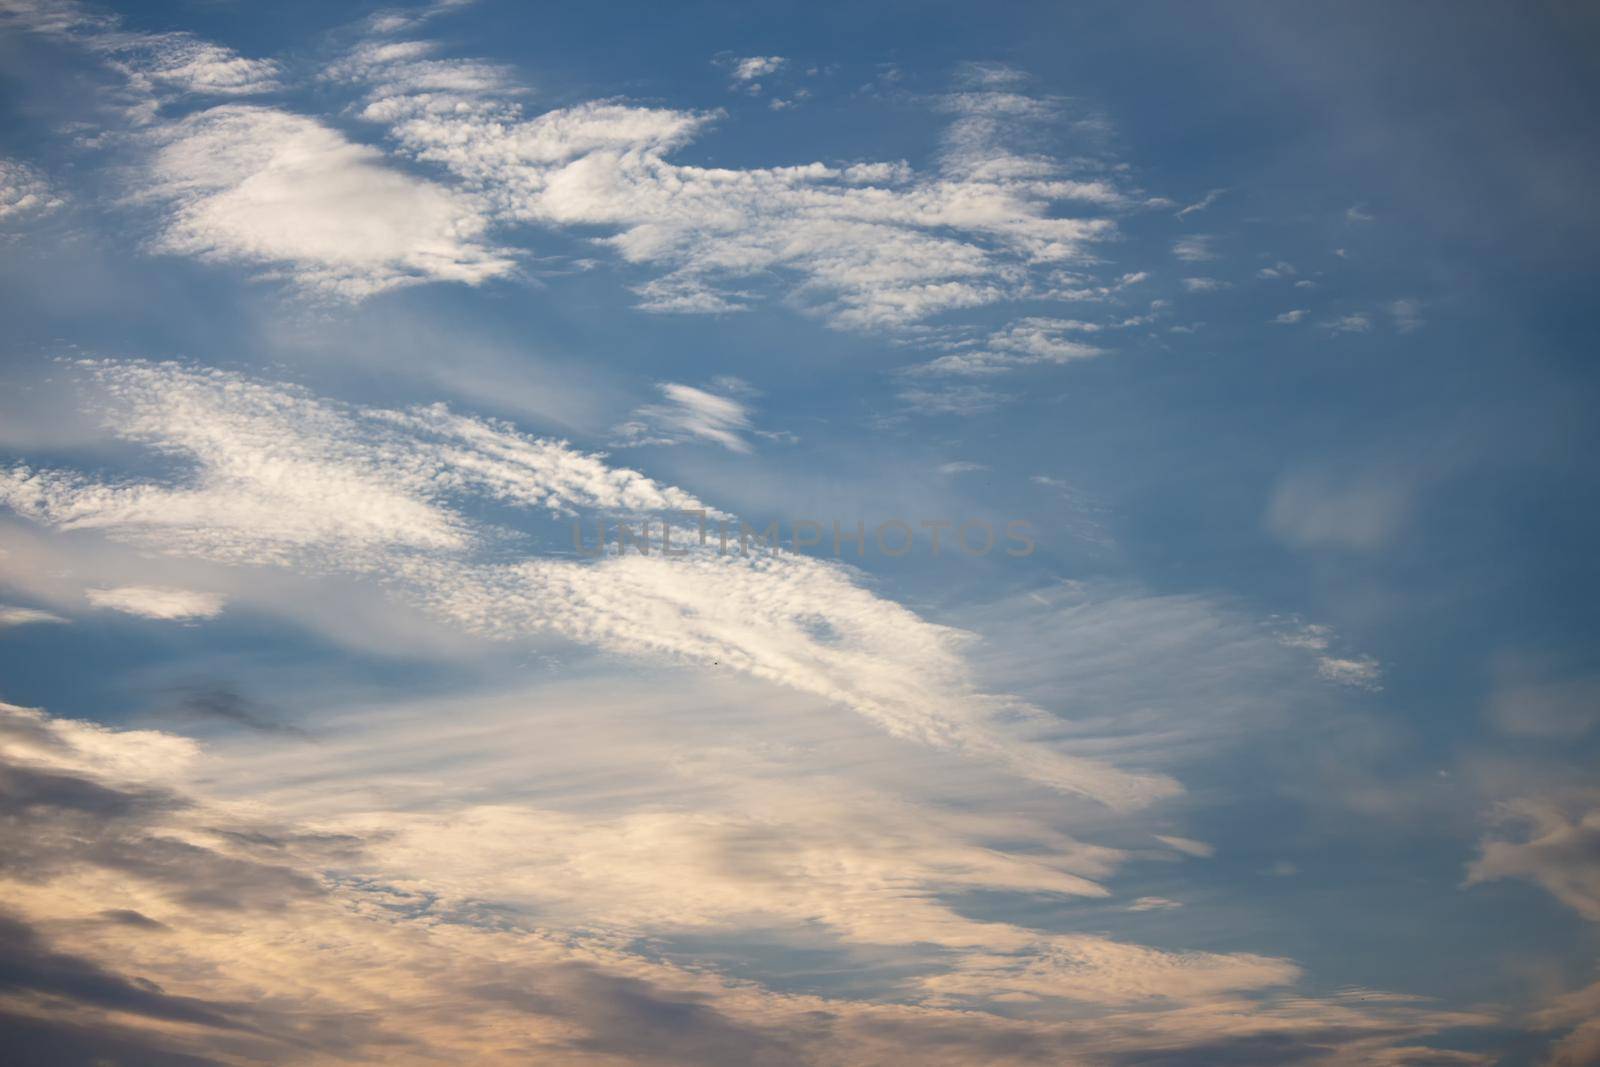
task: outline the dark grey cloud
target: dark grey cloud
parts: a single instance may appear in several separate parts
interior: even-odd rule
[[[0,762],[0,811],[15,817],[52,812],[61,817],[84,817],[114,823],[151,813],[183,806],[183,802],[163,791],[138,788],[114,788],[84,777],[66,773]]]
[[[247,696],[228,684],[214,680],[198,680],[170,689],[167,695],[171,702],[171,713],[184,719],[219,722],[258,732],[306,737],[306,731],[283,720],[280,711]]]
[[[218,1001],[169,993],[148,978],[116,972],[109,964],[54,949],[40,932],[20,919],[0,911],[0,994],[39,1008],[37,1015],[0,1011],[0,1063],[58,1067],[107,1064],[194,1067],[216,1063],[295,1063],[312,1049],[347,1057],[373,1046],[397,1047],[408,1042],[381,1034],[374,1020],[358,1014],[280,1010],[268,1004]],[[105,1013],[116,1013],[157,1024],[182,1023],[185,1029],[168,1031],[157,1025],[144,1030],[110,1021]],[[138,916],[131,926],[154,922],[135,912],[122,912],[122,916]]]
[[[9,1067],[76,1067],[80,1065],[114,1064],[118,1067],[219,1067],[221,1061],[175,1050],[148,1033],[100,1020],[82,1022],[70,1019],[31,1017],[16,1013],[0,1011],[0,1041]]]
[[[813,1062],[791,1035],[738,1025],[703,998],[660,990],[641,980],[583,968],[569,970],[566,975],[571,1003],[583,1005],[583,1019],[591,1034],[575,1044],[575,1048],[639,1062],[711,1067],[746,1065],[750,1067],[784,1067]]]
[[[92,960],[52,950],[34,929],[15,917],[0,912],[0,991],[34,994],[63,999],[81,1005],[138,1015],[153,1019],[233,1030],[251,1030],[252,1026],[233,1017],[226,1007],[196,998],[166,994],[157,984],[142,978],[121,976]]]
[[[288,901],[322,895],[322,883],[286,864],[230,854],[162,834],[158,830],[163,818],[189,807],[188,802],[166,791],[134,786],[117,786],[78,775],[0,761],[0,869],[28,880],[44,880],[59,871],[86,864],[112,870],[160,888],[172,901],[193,907],[223,910],[282,905]]]
[[[1302,1035],[1290,1033],[1269,1033],[1238,1036],[1224,1040],[1176,1048],[1145,1050],[1117,1054],[1106,1062],[1117,1067],[1264,1067],[1303,1063],[1325,1058],[1338,1051],[1338,1045],[1314,1042]]]
[[[135,910],[129,909],[108,909],[100,912],[100,918],[109,923],[142,929],[153,930],[165,930],[170,929],[167,925],[151,918]]]

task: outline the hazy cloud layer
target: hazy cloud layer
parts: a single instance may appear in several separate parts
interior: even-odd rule
[[[1299,975],[1288,961],[1245,955],[1167,953],[1092,935],[1047,935],[959,918],[918,886],[1014,886],[1074,894],[1105,892],[1081,875],[1109,872],[1119,856],[1056,838],[1051,860],[976,848],[971,836],[1030,831],[952,815],[935,824],[870,794],[804,810],[777,797],[739,817],[654,810],[580,815],[526,805],[331,814],[307,826],[248,802],[228,762],[163,733],[110,731],[10,706],[0,709],[0,801],[8,812],[8,916],[0,925],[10,953],[6,1005],[21,1032],[58,1056],[88,1039],[175,1062],[321,1063],[341,1060],[518,1062],[534,1055],[568,1062],[869,1064],[912,1052],[924,1063],[1121,1063],[1132,1057],[1258,1041],[1352,1059],[1389,1056],[1434,1029],[1486,1022],[1371,994],[1315,1000],[1273,992]],[[831,931],[845,944],[945,948],[885,996],[781,993],[636,951],[635,937],[693,929],[735,932],[776,923]],[[235,783],[233,798],[209,798],[175,783],[219,774]],[[1102,1009],[1092,1028],[1071,1020],[1073,1002]],[[686,891],[664,897],[658,890],[664,864]]]

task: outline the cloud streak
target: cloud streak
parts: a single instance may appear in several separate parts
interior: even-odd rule
[[[121,612],[155,620],[180,620],[212,618],[220,614],[226,599],[218,594],[171,588],[144,586],[122,586],[111,588],[91,589],[86,591],[86,598],[92,607]]]
[[[678,383],[664,382],[657,386],[667,403],[646,405],[635,410],[628,421],[618,428],[622,443],[632,446],[645,445],[672,445],[695,439],[709,441],[735,452],[748,453],[752,449],[746,436],[752,430],[747,405],[737,398]]]

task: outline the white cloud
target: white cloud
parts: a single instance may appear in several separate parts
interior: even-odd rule
[[[961,653],[967,635],[933,624],[861,587],[847,567],[795,553],[720,556],[711,544],[678,558],[611,555],[591,563],[542,556],[509,563],[494,548],[515,535],[468,520],[460,506],[473,499],[569,514],[576,507],[657,513],[706,508],[693,497],[566,447],[434,407],[399,411],[353,408],[221,372],[166,365],[102,363],[88,368],[120,404],[114,424],[123,435],[190,465],[168,482],[96,482],[79,475],[17,467],[0,475],[0,500],[37,522],[62,530],[94,531],[159,552],[220,561],[380,575],[393,590],[470,632],[509,639],[552,633],[611,651],[730,668],[849,706],[896,736],[1002,761],[1026,777],[1115,806],[1137,806],[1180,791],[1170,777],[1130,772],[1014,739],[1016,725],[1047,721],[1043,712],[1011,697],[977,689]],[[691,548],[692,530],[678,529],[675,540]]]
[[[1287,647],[1316,651],[1324,651],[1329,648],[1334,636],[1333,628],[1322,624],[1304,624],[1279,636],[1279,642]]]
[[[1229,190],[1223,189],[1214,189],[1209,191],[1200,200],[1185,206],[1175,213],[1175,217],[1182,218],[1205,210],[1211,206],[1223,195]]]
[[[1381,665],[1374,657],[1358,654],[1337,654],[1330,651],[1338,640],[1333,628],[1322,624],[1303,624],[1296,621],[1293,628],[1278,634],[1279,643],[1285,646],[1314,653],[1317,676],[1323,680],[1346,686],[1374,691],[1380,689]]]
[[[151,33],[125,30],[120,16],[104,14],[71,0],[11,0],[0,6],[0,17],[37,34],[73,42],[98,58],[106,68],[122,76],[122,85],[109,95],[134,124],[153,122],[163,106],[183,96],[237,97],[274,91],[280,87],[281,68],[275,61],[246,58],[233,51],[183,32]]]
[[[30,624],[45,623],[66,624],[69,620],[44,610],[11,605],[0,604],[0,628]]]
[[[452,493],[473,492],[522,507],[563,509],[575,506],[643,510],[703,507],[696,498],[552,441],[521,437],[496,424],[454,415],[441,406],[395,411],[356,408],[319,400],[300,391],[173,364],[99,363],[84,368],[113,395],[120,435],[186,458],[192,466],[173,482],[97,484],[69,473],[13,468],[0,478],[0,496],[17,511],[60,529],[107,530],[122,540],[164,551],[233,563],[290,563],[361,572],[378,567],[391,553],[465,550],[483,536],[447,504]]]
[[[1393,320],[1396,330],[1402,333],[1411,333],[1422,327],[1425,323],[1421,313],[1421,302],[1415,299],[1401,299],[1390,302],[1388,310]]]
[[[1566,798],[1544,797],[1519,798],[1501,803],[1496,810],[1497,835],[1482,842],[1480,855],[1468,872],[1467,885],[1503,878],[1522,878],[1536,883],[1588,921],[1600,923],[1600,803],[1590,791]]]
[[[1181,902],[1157,896],[1138,897],[1126,910],[1136,912],[1177,909],[1184,906]]]
[[[780,56],[755,56],[742,58],[733,61],[730,76],[735,83],[750,83],[777,72],[788,64],[788,60]]]
[[[241,96],[270,92],[279,88],[280,69],[274,61],[245,58],[227,48],[181,33],[151,34],[117,32],[91,38],[91,47],[106,56],[109,64],[127,77],[133,90],[158,98],[171,91],[190,95]]]
[[[148,193],[170,204],[170,218],[155,247],[160,251],[263,267],[310,291],[354,300],[393,287],[432,281],[454,281],[472,285],[514,271],[511,258],[479,241],[488,222],[473,200],[388,166],[376,150],[350,142],[342,134],[311,119],[276,109],[229,105],[202,112],[170,127],[150,166]]]
[[[1295,324],[1304,320],[1309,313],[1307,309],[1293,309],[1281,313],[1271,321],[1275,324]]]
[[[993,411],[1013,398],[1009,395],[974,385],[950,385],[935,387],[910,386],[900,390],[896,396],[908,410],[925,415],[937,415],[976,416]]]
[[[1286,542],[1301,547],[1369,551],[1385,547],[1400,533],[1410,512],[1414,477],[1409,474],[1344,474],[1320,471],[1302,471],[1284,476],[1275,488],[1265,518],[1270,530]]]
[[[119,783],[172,783],[189,769],[199,754],[199,746],[191,739],[151,730],[123,730],[79,720],[58,718],[41,711],[0,702],[0,757],[9,762],[52,771],[88,773],[99,779]]]
[[[1320,328],[1331,333],[1365,333],[1370,331],[1372,327],[1371,317],[1364,313],[1349,313],[1335,319],[1322,322],[1318,324]]]
[[[1231,287],[1231,283],[1211,277],[1187,277],[1181,280],[1185,290],[1191,292],[1210,292],[1219,291]]]
[[[1351,687],[1372,690],[1380,689],[1381,667],[1377,660],[1369,656],[1346,657],[1322,656],[1317,659],[1319,676],[1328,681]]]
[[[1183,837],[1168,835],[1154,835],[1157,839],[1175,850],[1190,856],[1201,858],[1211,858],[1215,853],[1215,849],[1207,843]]]
[[[629,421],[618,428],[622,444],[634,446],[643,444],[670,445],[697,438],[714,442],[732,451],[744,453],[752,450],[744,435],[752,430],[747,406],[738,399],[686,385],[668,382],[657,385],[668,403],[642,406],[633,412]]]
[[[720,116],[599,101],[526,116],[508,70],[493,63],[437,57],[435,45],[391,36],[427,16],[388,12],[370,22],[371,37],[325,71],[328,78],[367,85],[362,117],[386,125],[404,153],[449,172],[455,190],[405,173],[326,125],[276,109],[235,106],[214,109],[168,128],[147,191],[174,203],[174,214],[158,245],[162,250],[257,266],[319,293],[355,299],[399,285],[442,279],[472,284],[513,272],[512,256],[484,242],[490,223],[577,228],[655,275],[634,285],[645,311],[704,314],[736,311],[769,294],[774,274],[794,274],[786,302],[846,329],[894,329],[939,313],[1021,299],[1100,299],[1106,288],[1065,269],[1093,261],[1089,248],[1115,234],[1114,211],[1138,200],[1102,162],[1045,157],[1033,149],[1040,128],[1074,122],[1066,102],[1021,94],[1022,76],[1003,68],[969,68],[960,89],[938,101],[952,117],[937,170],[917,174],[903,161],[733,169],[679,165],[667,158]],[[187,36],[130,34],[80,12],[67,19],[38,18],[100,53],[126,75],[141,121],[154,122],[172,94],[242,95],[274,89],[280,69]],[[736,68],[755,76],[778,68],[780,57],[749,57]],[[741,287],[741,281],[765,283],[762,294]]]
[[[1199,262],[1213,260],[1218,257],[1211,247],[1213,237],[1205,234],[1178,239],[1173,246],[1172,253],[1178,259],[1185,262]]]
[[[1309,700],[1302,663],[1279,645],[1256,621],[1242,618],[1203,597],[1152,597],[1132,591],[1064,581],[1059,587],[1030,590],[973,613],[972,627],[987,638],[977,662],[982,677],[1048,705],[1052,694],[1070,694],[1074,721],[1061,725],[1062,736],[1090,740],[1092,750],[1123,753],[1141,765],[1160,766],[1171,758],[1172,746],[1216,745],[1251,734],[1277,719],[1286,691],[1295,690]],[[1129,708],[1137,708],[1138,732],[1130,732]]]
[[[510,69],[500,64],[474,60],[435,57],[436,47],[424,41],[368,41],[359,46],[325,72],[324,77],[332,81],[369,80],[377,84],[376,91],[386,94],[427,94],[436,98],[517,96],[521,91],[512,83]]]
[[[158,620],[178,620],[211,618],[220,614],[227,599],[221,595],[175,588],[144,586],[124,586],[111,588],[91,589],[85,591],[86,598],[92,606]]]
[[[1045,364],[1058,364],[1105,355],[1106,349],[1074,339],[1072,335],[1098,332],[1105,327],[1089,322],[1041,317],[1031,317],[1016,321],[988,335],[977,349],[951,353],[907,369],[912,374],[975,376],[1003,373],[1018,367]]]
[[[967,461],[954,461],[940,465],[937,469],[940,474],[951,475],[989,470],[989,466],[985,464]]]
[[[759,298],[738,284],[792,273],[789,303],[844,329],[903,327],[937,313],[1021,298],[1069,298],[1061,268],[1088,260],[1088,248],[1115,232],[1108,211],[1124,203],[1126,195],[1100,172],[1079,176],[1073,164],[1008,148],[1018,134],[1062,120],[1062,105],[982,84],[951,95],[941,103],[953,118],[938,172],[917,175],[904,162],[733,169],[671,163],[669,155],[699,135],[718,115],[613,103],[585,103],[528,117],[500,84],[491,90],[418,88],[421,57],[392,50],[381,55],[368,50],[333,72],[370,85],[364,117],[387,125],[400,147],[414,158],[442,166],[484,199],[499,220],[598,229],[623,260],[658,272],[637,287],[645,310],[725,314]],[[1094,214],[1066,213],[1070,205],[1092,209]]]
[[[418,7],[380,10],[369,17],[367,25],[372,32],[382,35],[394,34],[417,28],[437,17],[472,5],[477,0],[432,0],[432,2]]]
[[[11,223],[48,214],[60,208],[64,201],[53,192],[49,184],[32,166],[16,161],[0,159],[0,223]]]
[[[1268,280],[1285,278],[1294,276],[1297,272],[1296,268],[1287,262],[1279,261],[1273,266],[1260,269],[1257,273],[1258,278]]]

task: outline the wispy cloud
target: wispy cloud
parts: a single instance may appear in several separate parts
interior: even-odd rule
[[[1497,833],[1482,842],[1480,857],[1471,865],[1466,884],[1470,885],[1502,878],[1522,878],[1536,883],[1589,922],[1600,922],[1600,831],[1600,801],[1591,790],[1560,796],[1518,798],[1500,803],[1495,813]]]
[[[76,43],[121,77],[122,84],[112,95],[113,102],[120,105],[123,114],[136,124],[153,123],[164,106],[182,97],[239,97],[274,91],[280,87],[281,66],[271,60],[247,58],[230,49],[182,32],[150,33],[128,30],[119,16],[106,14],[73,0],[10,0],[0,8],[0,20],[33,33]]]
[[[992,889],[1100,899],[1123,854],[1074,841],[1037,820],[916,804],[864,790],[752,792],[739,760],[697,789],[701,808],[565,809],[513,801],[419,806],[431,788],[329,809],[352,762],[399,757],[393,768],[471,743],[481,758],[486,739],[453,715],[429,715],[377,746],[358,729],[326,752],[299,739],[256,736],[248,747],[210,751],[170,733],[111,729],[0,705],[0,771],[11,785],[1,802],[6,853],[29,862],[27,878],[0,871],[9,913],[0,920],[15,990],[52,999],[51,1013],[30,1031],[49,1046],[99,1033],[122,1054],[181,1064],[225,1044],[250,1063],[406,1057],[478,1063],[539,1056],[586,1062],[734,1064],[822,1057],[830,1062],[867,1062],[885,1046],[939,1067],[979,1061],[1016,1067],[1079,1052],[1096,1063],[1271,1041],[1273,1048],[1324,1052],[1333,1044],[1366,1061],[1442,1028],[1489,1024],[1489,1015],[1447,1012],[1372,993],[1311,997],[1292,989],[1301,971],[1291,960],[1240,952],[1166,951],[1096,934],[1050,933],[966,917],[940,900],[941,892]],[[888,982],[866,967],[850,991],[800,994],[727,979],[701,960],[675,962],[670,942],[680,932],[725,943],[774,929],[832,960],[884,960],[905,976]],[[676,773],[638,753],[636,767],[660,788]],[[556,733],[553,767],[586,757]],[[550,739],[517,757],[541,764]],[[105,885],[117,886],[117,910],[106,911]],[[1141,898],[1133,908],[1170,907],[1163,898]],[[664,876],[686,891],[662,895]],[[253,951],[238,951],[243,926]],[[296,815],[310,801],[321,815]]]
[[[741,286],[780,270],[798,277],[790,302],[846,329],[884,329],[910,324],[937,313],[1027,297],[1046,297],[1062,286],[1056,276],[1116,229],[1109,212],[1125,201],[1126,193],[1101,173],[1079,177],[1066,161],[1015,152],[1007,146],[1018,134],[1063,120],[1061,104],[986,83],[965,86],[940,104],[953,117],[939,173],[918,174],[902,162],[736,169],[706,168],[671,162],[671,154],[698,136],[719,116],[610,102],[581,104],[528,117],[504,89],[422,91],[412,68],[424,59],[389,46],[387,52],[369,48],[334,71],[370,86],[363,117],[386,125],[403,151],[452,172],[506,221],[603,228],[606,243],[626,261],[659,272],[638,286],[645,310],[725,314],[759,298]]]
[[[1377,469],[1314,468],[1289,472],[1278,481],[1267,509],[1266,522],[1269,529],[1287,543],[1303,548],[1372,551],[1382,549],[1399,536],[1406,526],[1422,476],[1418,470],[1391,464]]]
[[[1205,210],[1212,206],[1216,201],[1229,190],[1223,189],[1214,189],[1209,191],[1198,201],[1188,204],[1175,212],[1175,217],[1182,218]]]
[[[1167,910],[1177,909],[1183,906],[1181,902],[1157,896],[1148,896],[1139,898],[1129,905],[1127,910],[1135,912]]]
[[[909,386],[900,390],[897,395],[907,409],[922,415],[978,416],[993,411],[1012,398],[1010,395],[975,385],[949,385],[931,387]]]
[[[1387,308],[1393,320],[1395,329],[1401,333],[1411,333],[1421,328],[1425,323],[1421,313],[1422,306],[1420,301],[1408,298],[1392,301]]]
[[[1183,837],[1168,835],[1155,835],[1156,839],[1183,854],[1198,858],[1211,858],[1215,853],[1214,848],[1207,843]]]
[[[1494,664],[1494,684],[1487,710],[1488,720],[1499,730],[1514,737],[1577,740],[1600,726],[1600,676],[1582,670],[1562,669],[1542,658],[1520,655],[1499,655]]]
[[[745,436],[752,429],[747,405],[737,398],[686,385],[668,382],[657,385],[668,403],[645,405],[635,410],[628,421],[618,428],[622,443],[630,445],[670,445],[697,438],[714,442],[734,452],[749,452],[751,448]]]
[[[1178,239],[1171,250],[1174,257],[1184,262],[1200,262],[1214,260],[1218,257],[1212,247],[1214,237],[1207,235],[1197,235]]]
[[[923,375],[950,375],[969,376],[999,374],[1018,367],[1043,364],[1059,364],[1104,355],[1106,350],[1074,338],[1081,335],[1095,333],[1105,328],[1094,323],[1077,320],[1031,317],[1013,323],[991,334],[972,350],[954,352],[907,369],[908,373]]]
[[[66,624],[69,620],[53,613],[40,609],[11,605],[0,604],[0,628],[23,625],[45,623]]]
[[[1358,333],[1368,333],[1372,328],[1372,319],[1367,313],[1350,313],[1331,320],[1327,320],[1318,324],[1319,328],[1333,334]]]
[[[1176,782],[1014,740],[997,722],[1042,722],[1044,712],[1012,697],[978,690],[961,655],[965,635],[931,623],[858,585],[851,572],[834,562],[796,554],[723,555],[703,546],[681,559],[616,554],[589,563],[539,556],[506,562],[490,549],[509,533],[468,519],[461,505],[475,499],[566,514],[579,507],[638,512],[713,511],[689,495],[565,446],[432,406],[404,411],[354,408],[229,374],[165,365],[102,363],[89,368],[120,404],[117,423],[127,437],[188,461],[193,469],[169,482],[98,482],[78,474],[17,467],[0,474],[0,501],[40,523],[62,530],[95,530],[157,551],[220,561],[383,576],[390,588],[468,632],[509,639],[551,632],[619,653],[719,665],[842,703],[896,735],[1004,762],[1030,778],[1116,806],[1138,806],[1180,791]],[[678,530],[679,543],[692,546],[692,530]]]
[[[85,594],[88,601],[93,607],[111,610],[157,620],[179,620],[212,618],[220,614],[226,602],[225,597],[217,594],[173,588],[146,586],[124,586],[111,588],[89,589]]]
[[[1318,658],[1318,672],[1321,677],[1337,684],[1371,690],[1380,689],[1381,668],[1378,662],[1370,656],[1351,657],[1323,656]]]

